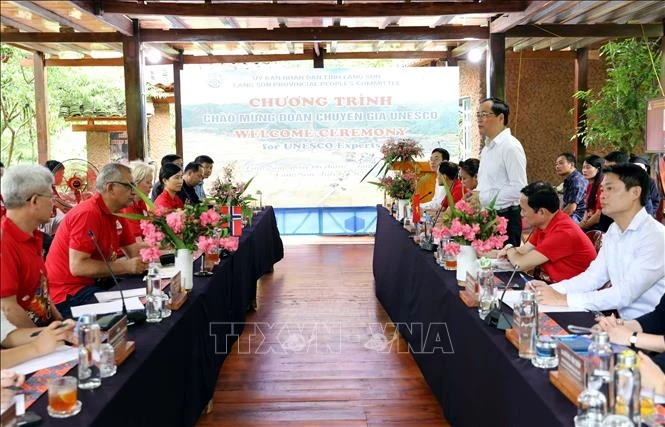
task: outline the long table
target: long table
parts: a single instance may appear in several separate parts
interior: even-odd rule
[[[517,351],[505,337],[504,332],[488,327],[479,317],[476,309],[468,308],[459,298],[459,288],[454,271],[446,271],[436,264],[431,252],[422,251],[408,236],[408,232],[385,210],[380,204],[377,208],[377,228],[373,258],[373,269],[376,295],[392,320],[398,326],[425,378],[443,409],[445,417],[454,426],[571,426],[577,408],[549,383],[548,371],[533,367],[530,361],[518,357]],[[562,326],[571,323],[589,326],[594,322],[591,313],[560,313],[551,317]]]
[[[136,341],[136,350],[118,369],[114,376],[103,380],[101,387],[94,390],[79,390],[78,395],[83,405],[81,414],[62,420],[51,418],[47,412],[47,394],[42,395],[29,410],[36,412],[45,420],[42,425],[69,426],[185,426],[194,424],[212,396],[220,368],[232,346],[242,331],[246,308],[256,295],[256,282],[263,274],[272,271],[274,264],[283,258],[283,247],[272,208],[268,207],[255,216],[252,225],[243,231],[237,252],[223,259],[208,278],[194,278],[194,285],[185,304],[168,318],[159,323],[129,326],[129,339]],[[139,277],[123,279],[120,284],[124,290],[143,286]],[[76,367],[69,375],[76,375]]]

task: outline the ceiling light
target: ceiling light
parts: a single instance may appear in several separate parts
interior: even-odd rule
[[[147,58],[148,62],[153,63],[153,64],[158,63],[161,61],[162,57],[161,53],[157,50],[153,49],[150,49],[147,54]]]
[[[480,48],[474,48],[469,51],[468,56],[469,61],[476,63],[480,61],[481,60],[483,56],[484,50]]]

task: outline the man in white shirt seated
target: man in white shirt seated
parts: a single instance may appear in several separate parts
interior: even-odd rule
[[[438,147],[432,151],[429,162],[431,168],[437,176],[435,183],[435,189],[433,198],[429,202],[421,203],[421,212],[428,210],[436,211],[440,208],[443,200],[446,195],[445,189],[443,185],[439,185],[438,176],[439,165],[443,162],[450,160],[449,152],[445,149]]]
[[[603,244],[598,256],[586,271],[572,278],[550,286],[541,281],[532,281],[529,286],[535,293],[539,304],[574,307],[583,310],[608,310],[617,309],[623,319],[633,319],[654,310],[665,291],[665,227],[648,214],[645,209],[649,182],[646,172],[634,164],[618,164],[606,169],[601,196],[602,212],[614,220],[604,237]],[[611,281],[612,287],[600,290],[607,281]]]

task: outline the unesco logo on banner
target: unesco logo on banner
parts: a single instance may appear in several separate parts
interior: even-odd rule
[[[211,73],[208,77],[208,86],[212,88],[220,88],[223,84],[223,80],[221,74],[222,73]]]

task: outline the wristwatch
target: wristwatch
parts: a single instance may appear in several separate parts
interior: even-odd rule
[[[633,332],[630,338],[629,337],[630,348],[634,350],[636,350],[637,338],[638,332]]]

